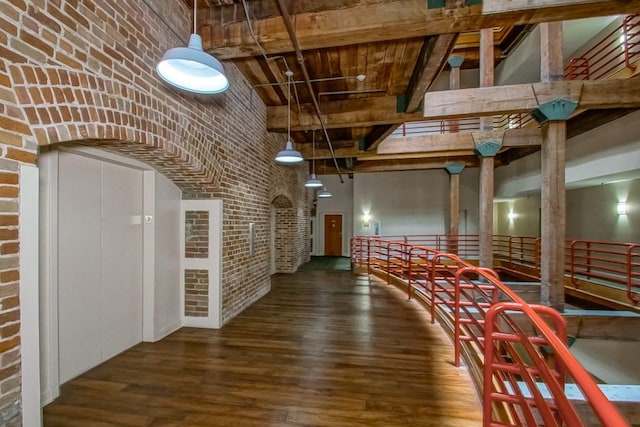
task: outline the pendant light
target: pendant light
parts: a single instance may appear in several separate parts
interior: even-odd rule
[[[332,195],[327,189],[325,186],[323,186],[321,191],[318,192],[317,197],[320,198],[328,198],[332,197]]]
[[[315,171],[315,130],[313,131],[312,146],[312,173],[310,177],[304,185],[308,188],[315,188],[323,186],[322,182],[317,177]]]
[[[214,57],[203,51],[202,39],[196,32],[196,26],[197,0],[194,0],[193,25],[193,33],[190,37],[188,47],[178,47],[167,50],[155,69],[161,79],[170,85],[186,92],[208,95],[222,93],[228,89],[229,83],[221,63]]]
[[[284,150],[280,151],[276,156],[275,161],[279,163],[290,164],[296,164],[302,162],[303,160],[301,153],[293,149],[293,145],[291,141],[291,110],[290,106],[291,102],[291,78],[293,74],[292,70],[287,70],[285,73],[288,79],[287,83],[288,95],[288,101],[287,105],[288,109],[287,142]]]

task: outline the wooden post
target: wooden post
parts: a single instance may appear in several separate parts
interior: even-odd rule
[[[448,63],[450,67],[449,82],[449,89],[453,90],[460,89],[460,71],[464,58],[460,56],[455,55],[448,58]],[[448,120],[449,132],[452,133],[457,133],[459,130],[459,119]]]
[[[459,220],[460,198],[460,174],[450,174],[450,214],[449,235],[459,235]]]
[[[565,202],[565,156],[566,134],[566,117],[555,117],[543,125],[543,138],[541,152],[541,304],[548,305],[560,311],[564,311],[564,258],[566,217]],[[563,63],[562,46],[563,38],[561,22],[540,24],[541,34],[541,79],[544,82],[563,80]]]
[[[482,267],[493,268],[493,208],[494,186],[494,172],[495,160],[492,155],[482,155],[480,159],[480,180],[479,203],[480,220],[479,223],[479,265]],[[489,28],[480,30],[480,87],[489,87],[494,85],[494,51],[493,29]],[[480,130],[483,131],[493,130],[493,117],[489,116],[480,118]]]
[[[465,166],[461,163],[453,163],[446,166],[446,170],[450,176],[450,207],[449,226],[448,230],[449,238],[448,253],[458,254],[459,215],[460,205],[460,175]]]
[[[480,204],[479,239],[479,267],[493,268],[493,249],[492,245],[493,235],[493,207],[494,185],[494,172],[495,158],[491,156],[482,156],[480,159],[480,183],[479,200]]]

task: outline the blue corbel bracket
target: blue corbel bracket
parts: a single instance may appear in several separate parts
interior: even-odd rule
[[[578,102],[569,99],[561,98],[557,98],[540,104],[537,109],[534,110],[530,113],[534,120],[540,124],[550,121],[565,121],[569,119],[571,115],[576,109],[578,105]]]
[[[458,55],[454,55],[448,58],[448,65],[452,68],[460,68],[464,61],[464,57]]]
[[[474,151],[478,156],[483,157],[494,157],[499,151],[502,147],[502,143],[495,141],[485,141],[475,146]]]
[[[464,164],[456,162],[457,163],[453,163],[446,165],[445,170],[451,175],[456,175],[461,174],[465,166]]]

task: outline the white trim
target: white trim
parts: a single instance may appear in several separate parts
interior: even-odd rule
[[[223,215],[223,203],[221,199],[207,199],[205,200],[181,200],[181,228],[180,247],[181,259],[180,300],[183,326],[207,328],[222,328],[222,237]],[[206,269],[209,273],[209,315],[205,317],[191,317],[184,314],[185,299],[184,295],[185,291],[184,274],[185,269]],[[209,211],[209,258],[185,258],[185,211],[204,210]]]
[[[143,292],[142,299],[143,303],[142,330],[143,331],[142,338],[144,342],[154,342],[158,339],[155,335],[155,234],[155,171],[149,170],[143,171],[143,217],[142,221],[143,227]]]
[[[38,286],[39,266],[38,248],[39,242],[39,216],[38,212],[39,198],[39,172],[37,167],[21,164],[20,171],[19,209],[20,239],[19,263],[20,279],[19,295],[20,305],[21,374],[22,378],[22,419],[23,425],[33,427],[42,425],[41,394],[40,376],[39,294]]]
[[[50,403],[60,395],[59,384],[58,302],[58,157],[58,150],[52,149],[43,149],[38,158],[42,187],[40,191],[40,245],[39,249],[40,261],[40,303],[41,311],[40,328],[41,380],[42,406]]]
[[[109,152],[98,148],[85,146],[58,146],[56,150],[86,157],[134,169],[146,171],[155,171],[155,169],[149,165],[135,159],[118,154]]]
[[[159,341],[171,334],[179,329],[183,326],[181,322],[177,322],[173,324],[159,330],[155,336],[155,341]]]

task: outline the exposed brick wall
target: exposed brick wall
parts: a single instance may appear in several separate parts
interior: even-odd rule
[[[297,249],[288,265],[299,265],[307,255],[308,221],[303,216],[309,211],[302,184],[307,175],[304,167],[289,168],[275,165],[272,158],[284,145],[284,136],[266,132],[266,108],[232,63],[224,64],[232,86],[228,92],[205,100],[181,94],[160,84],[153,70],[157,62],[167,48],[185,45],[190,29],[190,14],[184,1],[154,2],[155,7],[161,9],[162,20],[143,1],[99,0],[8,0],[0,3],[0,408],[19,401],[20,387],[19,344],[19,296],[17,200],[19,163],[36,163],[38,145],[73,143],[102,146],[149,163],[182,188],[184,198],[223,198],[223,321],[227,321],[270,289],[270,212],[272,200],[279,194],[287,194],[295,214],[286,221],[298,220],[297,233],[289,244]],[[256,252],[249,256],[247,228],[249,222],[256,223]],[[170,16],[171,29],[163,22]],[[175,34],[185,34],[181,41]]]
[[[205,317],[208,315],[209,305],[209,277],[208,270],[195,270],[187,269],[185,272],[185,276],[184,280],[185,284],[185,302],[184,313],[186,316],[197,317]]]
[[[209,211],[185,211],[185,258],[208,258],[209,254]]]

